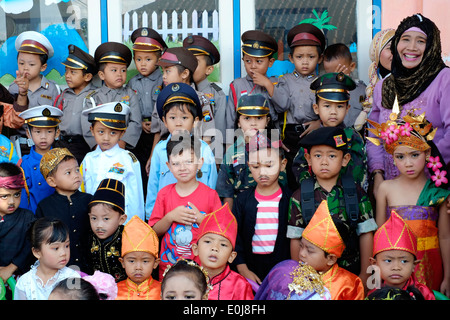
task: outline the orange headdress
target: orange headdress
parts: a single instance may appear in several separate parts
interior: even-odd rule
[[[338,257],[340,257],[345,249],[345,245],[331,217],[326,200],[323,200],[314,214],[311,220],[303,231],[302,237],[320,248],[330,254],[334,254]]]
[[[436,132],[437,128],[433,129],[432,125],[425,117],[425,112],[418,116],[411,113],[409,113],[401,119],[398,119],[399,109],[398,103],[396,97],[392,112],[387,122],[380,124],[370,120],[367,120],[374,128],[367,129],[374,134],[377,138],[369,137],[367,139],[377,146],[382,144],[383,142],[386,152],[393,154],[395,148],[401,145],[407,146],[417,150],[424,151],[430,149],[430,145],[426,142],[433,140]]]
[[[416,256],[417,254],[417,239],[411,228],[407,224],[394,210],[389,218],[376,232],[374,236],[374,241],[373,256],[381,252],[389,250],[400,250],[409,252]]]
[[[199,232],[198,239],[207,233],[212,233],[217,234],[223,236],[231,242],[233,249],[235,246],[237,234],[237,222],[229,207],[227,202],[222,207],[215,211],[206,215],[203,220],[199,228]]]
[[[158,237],[155,231],[146,223],[137,216],[133,216],[125,226],[123,231],[122,240],[122,251],[121,253],[123,258],[127,253],[138,251],[147,252],[158,258],[158,250],[159,242]]]

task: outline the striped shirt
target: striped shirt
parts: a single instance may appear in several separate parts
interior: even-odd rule
[[[255,189],[255,197],[258,202],[257,209],[257,215],[256,219],[255,232],[252,239],[252,250],[254,254],[269,254],[273,252],[278,232],[279,214],[279,205],[282,195],[282,191],[281,187],[278,191],[271,195],[267,196],[260,195]]]

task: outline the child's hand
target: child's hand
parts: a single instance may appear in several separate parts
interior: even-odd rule
[[[170,220],[177,223],[187,225],[191,225],[196,222],[197,218],[195,213],[194,210],[189,208],[185,206],[179,206],[174,209],[167,214],[170,215]]]
[[[350,71],[346,65],[344,65],[338,64],[338,65],[335,70],[334,72],[338,73],[342,72],[346,75],[349,75]]]
[[[23,96],[28,94],[29,83],[28,76],[26,73],[22,75],[16,69],[16,78],[14,81],[18,86],[19,90],[19,94]]]
[[[312,131],[319,128],[321,123],[320,119],[318,120],[312,121],[304,123],[304,126],[308,126],[307,127],[304,132],[300,135],[300,138],[308,134]]]
[[[150,134],[151,132],[151,121],[143,121],[142,124],[142,129],[145,133]]]
[[[188,204],[192,209],[193,210],[196,217],[196,223],[200,225],[204,218],[204,216],[194,204],[190,202],[188,202]]]
[[[255,282],[260,285],[262,282],[256,274],[250,270],[248,268],[246,264],[240,264],[236,266],[238,271],[242,276]]]

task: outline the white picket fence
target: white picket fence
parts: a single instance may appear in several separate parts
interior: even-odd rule
[[[130,15],[127,11],[124,15],[123,32],[123,40],[124,42],[128,40],[134,30],[140,27],[150,27],[160,33],[165,41],[170,34],[173,38],[177,38],[181,33],[183,39],[187,37],[190,34],[201,35],[207,38],[211,39],[207,34],[212,34],[212,42],[219,39],[219,24],[218,13],[215,9],[212,13],[212,26],[209,26],[209,14],[206,10],[202,12],[202,20],[201,27],[198,26],[198,13],[195,9],[191,15],[189,24],[189,15],[184,9],[181,15],[181,28],[178,27],[178,13],[174,10],[171,15],[171,26],[168,25],[168,16],[167,12],[163,11],[160,16],[162,29],[157,28],[159,19],[157,12],[153,12],[150,20],[147,12],[143,12],[141,19],[142,25],[138,25],[138,20],[139,22],[137,11]]]

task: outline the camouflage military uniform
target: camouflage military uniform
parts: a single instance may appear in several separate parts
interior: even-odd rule
[[[375,231],[377,226],[373,217],[373,210],[369,198],[362,188],[356,183],[358,197],[359,211],[356,230],[356,237],[350,237],[346,244],[346,248],[342,256],[338,262],[340,266],[353,272],[360,269],[359,236],[364,233]],[[344,196],[344,191],[340,178],[337,183],[329,193],[319,185],[316,179],[314,185],[314,198],[316,209],[323,200],[327,200],[330,214],[336,216],[343,221],[347,222],[350,220],[346,212],[346,208]],[[293,193],[290,202],[288,216],[289,221],[288,226],[287,237],[293,239],[299,239],[306,225],[302,215],[301,200],[301,187]]]
[[[368,183],[367,158],[364,142],[360,134],[350,127],[344,128],[344,130],[348,140],[349,153],[351,154],[351,159],[346,167],[341,168],[341,174],[347,172],[351,172],[355,182],[365,191],[367,191]],[[301,147],[294,159],[292,170],[296,180],[300,183],[306,178],[310,177],[311,175],[310,169],[304,156],[304,148]]]
[[[224,161],[221,165],[219,170],[216,188],[216,190],[221,198],[235,198],[237,194],[253,186],[257,186],[247,164],[248,158],[248,153],[245,149],[245,142],[243,136],[238,136],[236,142],[228,148],[224,157]],[[281,171],[279,177],[279,183],[282,185],[287,185],[287,180],[286,171]]]

